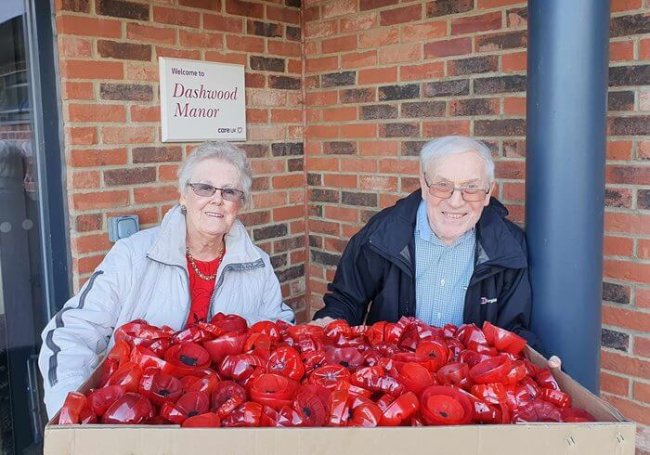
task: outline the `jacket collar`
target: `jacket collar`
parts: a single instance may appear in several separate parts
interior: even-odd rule
[[[186,255],[186,238],[187,232],[185,215],[180,211],[180,206],[176,205],[165,214],[157,236],[147,254],[150,259],[166,264],[187,268]],[[242,223],[237,219],[225,237],[226,253],[222,261],[222,266],[229,264],[245,264],[258,262],[262,257],[259,251],[252,242]]]
[[[485,207],[477,224],[477,262],[485,264],[510,268],[523,268],[527,266],[527,257],[519,241],[512,233],[506,223],[507,209],[497,199],[491,198],[489,205]],[[392,216],[384,217],[377,228],[370,236],[370,242],[394,256],[401,256],[411,263],[408,245],[412,241],[416,222],[418,205],[422,199],[421,190],[416,190],[408,196],[398,201],[392,210]]]

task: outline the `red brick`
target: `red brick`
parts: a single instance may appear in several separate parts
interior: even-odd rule
[[[104,255],[100,255],[90,256],[79,258],[77,264],[78,273],[80,274],[89,273],[95,270],[100,263],[102,262]]]
[[[504,182],[502,186],[503,186],[503,191],[504,199],[508,201],[525,201],[525,185],[521,183],[516,183]]]
[[[125,206],[129,204],[129,194],[128,190],[122,190],[118,191],[108,191],[72,194],[72,205],[75,210],[88,210],[106,208],[110,208],[118,206]]]
[[[413,5],[381,11],[380,14],[380,25],[386,26],[416,21],[422,19],[422,4],[418,3]]]
[[[365,156],[397,156],[399,152],[399,142],[395,141],[391,141],[383,140],[384,141],[379,141],[361,142],[359,145],[359,151],[360,155]],[[393,173],[395,172],[387,171]]]
[[[339,235],[340,229],[340,225],[337,223],[319,220],[315,220],[311,219],[309,223],[310,232],[316,233],[320,233],[330,235]]]
[[[304,29],[305,38],[313,38],[333,36],[337,33],[338,29],[338,21],[334,20],[333,21],[321,22],[314,22],[305,24],[305,31]]]
[[[642,7],[642,0],[612,0],[610,7],[611,12],[618,12],[638,9]]]
[[[226,35],[226,45],[229,50],[233,50],[245,52],[251,52],[260,53],[264,52],[264,39],[256,37],[244,37],[237,35]]]
[[[424,58],[431,58],[444,57],[456,55],[466,55],[471,53],[472,49],[472,43],[471,38],[467,37],[468,38],[458,38],[449,40],[432,42],[424,44]]]
[[[321,19],[328,19],[334,17],[347,15],[348,16],[352,16],[357,14],[357,6],[355,1],[345,0],[335,0],[324,3],[322,6],[322,10]]]
[[[92,57],[92,45],[90,40],[79,38],[78,37],[61,35],[58,40],[59,55],[66,57]]]
[[[624,396],[628,395],[630,381],[627,378],[608,373],[609,372],[600,372],[600,381],[601,391],[617,395]]]
[[[602,397],[616,407],[627,419],[635,421],[639,424],[650,425],[650,406],[644,405],[622,398],[606,394],[604,393]]]
[[[79,172],[72,172],[72,188],[77,189],[92,189],[99,188],[100,184],[100,176],[99,172],[93,171],[83,171]]]
[[[611,212],[605,212],[605,231],[610,232],[617,232],[631,234],[635,234],[650,235],[650,215],[646,215],[633,213]]]
[[[89,100],[95,97],[93,84],[90,82],[64,82],[63,85],[63,99],[70,100]]]
[[[360,70],[358,74],[358,81],[359,85],[374,84],[381,84],[395,82],[397,81],[397,67],[393,67],[375,68]]]
[[[174,201],[178,199],[178,188],[174,185],[172,186],[157,186],[134,189],[134,199],[136,204]]]
[[[371,48],[373,49],[378,48],[391,44],[398,44],[400,39],[399,30],[396,28],[387,29],[371,30],[360,34],[358,40],[358,48]]]
[[[607,146],[607,160],[628,160],[631,158],[632,146],[632,141],[608,141]]]
[[[627,281],[631,281],[639,283],[650,284],[650,264],[645,264],[628,261],[618,260],[604,260],[604,276],[611,278]]]
[[[102,229],[102,214],[85,214],[75,217],[75,228],[76,232],[83,232],[96,231]]]
[[[264,8],[263,4],[244,1],[238,0],[225,0],[225,9],[228,14],[239,15],[249,17],[253,17],[262,18],[264,14]]]
[[[65,132],[65,140],[67,145],[91,145],[97,143],[97,131],[95,127],[66,127]]]
[[[606,324],[619,327],[646,332],[650,332],[650,313],[648,313],[609,306],[603,306],[603,323]]]
[[[635,305],[640,308],[650,309],[650,288],[645,288],[637,287],[636,290]]]
[[[273,221],[277,222],[281,221],[285,221],[290,219],[303,218],[305,214],[305,207],[300,205],[296,205],[294,206],[280,207],[272,209],[273,217]]]
[[[415,175],[418,173],[420,168],[419,161],[415,159],[410,160],[398,159],[390,159],[384,158],[379,161],[379,173],[388,173],[402,175],[404,174]]]
[[[179,3],[181,6],[185,6],[195,8],[211,10],[221,10],[221,0],[180,0]]]
[[[323,182],[325,186],[337,189],[345,188],[346,189],[353,189],[357,188],[357,175],[341,174],[324,174],[324,182]]]
[[[57,30],[58,33],[64,35],[72,35],[111,38],[117,38],[121,37],[121,21],[113,19],[103,19],[80,16],[61,15],[56,18]]]
[[[396,177],[384,176],[380,176],[377,175],[373,176],[359,176],[359,189],[361,190],[381,192],[396,192],[398,189],[398,180]]]
[[[131,120],[137,122],[160,122],[160,106],[145,106],[133,105],[130,109],[131,116]]]
[[[339,160],[336,158],[322,158],[308,157],[307,168],[311,171],[339,171]]]
[[[355,35],[350,36],[345,36],[327,39],[322,42],[322,52],[326,54],[329,53],[335,53],[354,50],[357,48],[357,40]]]
[[[247,61],[247,57],[246,54],[240,53],[229,53],[206,51],[205,54],[205,60],[210,61],[225,63],[241,64],[245,65]]]
[[[466,120],[454,120],[450,121],[443,121],[423,122],[423,131],[424,137],[436,137],[448,135],[470,135],[470,121]]]
[[[447,21],[429,21],[422,24],[407,24],[401,27],[401,43],[416,42],[421,42],[443,37],[447,35]]]
[[[637,257],[640,259],[650,259],[650,240],[646,239],[638,239],[637,242]]]
[[[303,174],[296,174],[294,175],[288,175],[276,176],[272,177],[272,185],[274,189],[282,189],[293,188],[304,187],[305,183]]]
[[[526,116],[526,98],[518,97],[509,97],[503,99],[503,112],[505,115],[509,115]]]
[[[266,15],[269,20],[277,21],[285,23],[295,24],[296,25],[300,24],[300,11],[282,6],[275,6],[268,4],[266,6]],[[250,12],[247,13],[250,15]]]
[[[608,183],[632,184],[637,185],[650,185],[650,166],[628,165],[608,165],[606,168],[606,179]]]
[[[253,195],[253,206],[257,209],[275,207],[279,207],[286,206],[286,192],[279,192],[275,192],[256,194]]]
[[[177,178],[177,174],[179,166],[177,165],[160,165],[158,171],[159,181],[172,182],[176,182],[178,177]]]
[[[271,111],[271,123],[297,123],[302,121],[302,111],[298,109],[275,109]]]
[[[178,9],[158,6],[153,6],[153,20],[156,22],[173,25],[198,28],[200,25],[200,20],[201,16],[199,12]]]
[[[291,57],[301,57],[301,47],[300,43],[291,42],[287,41],[275,41],[269,40],[267,43],[268,47],[268,51],[270,54]]]
[[[68,107],[68,113],[69,121],[74,122],[124,122],[126,119],[126,112],[124,106],[120,105],[96,104],[70,104]]]
[[[214,30],[233,33],[242,33],[244,29],[244,18],[233,17],[211,14],[207,14],[203,13],[203,28],[207,30]]]
[[[469,16],[451,20],[451,31],[453,35],[473,33],[492,30],[497,30],[501,28],[502,24],[502,15],[501,11],[498,11],[480,15]]]
[[[126,79],[135,81],[139,81],[158,82],[159,78],[159,72],[157,63],[155,64],[151,63],[133,62],[126,62]]]
[[[324,206],[324,217],[329,220],[340,221],[344,222],[357,223],[359,222],[359,210],[353,208],[334,206]]]
[[[376,65],[377,59],[377,53],[375,50],[371,50],[371,51],[351,53],[342,55],[341,60],[341,64],[343,69],[366,67],[372,66]]]
[[[438,79],[444,77],[445,73],[445,66],[443,62],[434,62],[432,63],[428,63],[417,65],[408,65],[400,67],[400,81],[425,80]]]
[[[650,38],[645,38],[647,39],[641,39],[639,42],[639,59],[642,60],[650,60]]]
[[[323,120],[327,122],[333,122],[352,121],[357,120],[358,116],[358,111],[356,107],[343,107],[337,108],[333,107],[328,109],[323,112]]]
[[[99,234],[93,234],[75,237],[73,240],[73,248],[79,253],[104,252],[111,248],[111,244],[106,233]]]
[[[527,67],[527,56],[526,52],[517,52],[513,53],[503,54],[501,57],[501,68],[503,72],[517,72],[526,71]]]
[[[644,159],[645,160],[650,159],[650,141],[640,141],[638,142],[638,146],[637,157],[640,159]],[[632,145],[628,142],[626,143],[630,144],[630,149]]]
[[[101,61],[95,60],[91,61],[73,60],[62,61],[61,70],[61,76],[70,79],[97,79],[101,80],[110,79],[123,79],[124,75],[124,67],[122,62],[116,61]]]
[[[223,35],[216,33],[207,33],[204,31],[198,32],[179,30],[179,40],[180,46],[192,48],[207,48],[212,50],[221,49],[223,48]]]
[[[120,127],[101,127],[101,135],[102,139],[105,144],[123,144],[146,143],[150,143],[154,141],[154,127],[148,127],[140,126],[136,127],[126,126]]]
[[[369,30],[377,26],[378,22],[378,17],[376,13],[377,12],[361,13],[356,12],[355,14],[340,19],[340,32],[344,33]]]
[[[633,349],[634,354],[643,357],[650,358],[650,338],[645,337],[635,336],[634,339],[634,351]]]
[[[127,39],[139,42],[150,42],[164,44],[176,44],[176,30],[168,27],[161,27],[146,25],[135,23],[126,23]]]
[[[477,0],[477,8],[492,8],[499,7],[516,4],[524,4],[521,6],[525,6],[525,2],[522,2],[522,0]]]
[[[382,48],[380,49],[378,55],[379,64],[389,64],[394,63],[418,61],[422,59],[422,47],[418,44],[405,44],[401,45],[393,46]]]
[[[155,48],[156,53],[156,57],[165,57],[187,59],[199,59],[201,54],[200,50],[194,50],[176,49],[159,46]]]
[[[609,47],[609,61],[629,61],[633,60],[634,46],[634,41],[618,41],[616,42],[610,42]]]
[[[338,69],[338,58],[334,56],[333,57],[311,58],[306,58],[306,72],[311,73],[328,71]]]
[[[377,124],[359,124],[349,123],[351,124],[340,125],[340,136],[344,138],[373,138],[377,137]]]
[[[72,150],[70,153],[69,165],[76,167],[90,167],[116,165],[125,165],[127,162],[127,150],[124,148],[116,148],[112,149],[88,149]]]
[[[643,383],[635,381],[633,387],[633,396],[635,400],[640,401],[644,403],[650,403],[650,384]]]
[[[632,238],[624,237],[618,237],[606,235],[604,238],[604,256],[630,256],[633,254],[633,250],[634,242]]]

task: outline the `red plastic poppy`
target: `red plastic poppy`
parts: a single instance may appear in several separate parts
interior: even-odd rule
[[[368,342],[372,346],[376,346],[379,344],[384,342],[384,327],[388,323],[384,321],[380,321],[367,328],[365,336]]]
[[[428,369],[417,363],[408,362],[397,367],[398,374],[397,379],[405,386],[406,390],[419,394],[424,389],[429,386],[433,385],[434,381]]]
[[[348,392],[351,397],[355,397],[362,396],[368,398],[372,396],[373,392],[369,390],[362,387],[357,386],[345,380],[342,380],[337,383],[335,390],[344,390]]]
[[[211,397],[211,410],[217,414],[222,419],[229,414],[235,409],[247,401],[247,394],[245,389],[240,385],[232,381],[223,381],[218,384]]]
[[[219,364],[228,355],[235,355],[243,352],[245,343],[247,339],[247,334],[234,333],[228,333],[219,337],[209,341],[205,341],[202,345],[206,350],[215,364]]]
[[[154,340],[150,343],[143,343],[142,346],[146,347],[153,352],[160,358],[164,358],[164,354],[171,345],[171,338],[161,338]]]
[[[206,413],[190,417],[183,421],[184,422],[180,425],[184,428],[213,428],[220,427],[221,423],[220,418],[216,414],[209,412]]]
[[[296,395],[293,404],[294,409],[296,409],[302,414],[304,422],[304,426],[315,427],[319,427],[325,424],[328,415],[327,408],[327,404],[331,393],[324,388],[314,385],[301,386]]]
[[[310,324],[291,325],[287,330],[287,334],[292,338],[297,341],[301,337],[306,336],[310,337],[314,339],[320,339],[322,340],[325,336],[325,332],[322,327]]]
[[[217,386],[220,380],[216,373],[208,373],[203,376],[204,377],[198,378],[185,386],[184,385],[184,390],[188,392],[191,391],[198,391],[207,393],[210,396]]]
[[[554,405],[559,408],[564,408],[571,407],[571,397],[566,393],[559,390],[544,388],[540,389],[540,398]]]
[[[88,407],[87,397],[84,394],[76,392],[69,392],[60,411],[58,423],[61,425],[72,424],[79,424],[81,421],[81,416],[84,409]]]
[[[482,344],[487,346],[488,342],[484,333],[474,324],[463,324],[456,330],[455,336],[465,347],[470,348],[470,342],[473,346]]]
[[[151,325],[142,319],[138,319],[123,325],[114,331],[114,337],[115,341],[124,340],[131,346],[138,345],[149,342],[150,343],[159,338],[167,338],[173,335],[174,330],[166,326],[158,327]]]
[[[469,398],[462,393],[452,387],[446,386],[430,386],[422,392],[420,399],[420,406],[421,414],[425,422],[430,425],[451,425],[466,424],[470,422],[473,416],[473,405]]]
[[[263,363],[259,356],[251,353],[246,354],[230,355],[224,358],[220,365],[219,371],[223,378],[231,378],[237,381],[242,381],[250,377],[257,368],[262,367]]]
[[[82,424],[91,424],[98,423],[98,416],[88,407],[84,407],[81,411],[79,417],[81,425]]]
[[[436,376],[440,384],[445,385],[456,385],[462,380],[468,377],[469,373],[469,368],[467,364],[459,362],[454,362],[443,366],[437,371]]]
[[[384,369],[379,366],[374,366],[372,367],[365,367],[358,370],[351,376],[350,381],[353,384],[375,392],[379,392],[390,393],[395,395],[399,395],[404,392],[405,388],[397,379],[387,376]]]
[[[305,368],[303,364],[299,353],[294,349],[288,346],[280,346],[273,351],[269,357],[266,367],[268,372],[272,373],[276,373],[297,381],[301,379],[305,372]]]
[[[139,383],[142,375],[142,368],[134,362],[128,362],[123,365],[111,376],[107,382],[107,385],[119,385],[124,387],[127,392],[137,392]]]
[[[102,418],[102,422],[106,424],[138,424],[153,417],[155,412],[153,407],[148,399],[136,393],[127,393],[118,399],[107,409]]]
[[[101,417],[106,411],[115,401],[123,396],[127,392],[123,386],[115,385],[113,386],[108,386],[93,390],[88,394],[87,398],[89,407],[95,415]]]
[[[506,356],[490,357],[470,368],[469,372],[469,376],[472,381],[479,384],[483,384],[499,382],[500,383],[505,382],[507,374],[509,373],[512,367],[512,363]]]
[[[329,390],[334,390],[340,381],[348,381],[350,377],[350,372],[344,367],[340,365],[325,365],[314,370],[309,376],[308,381],[311,384],[317,384]]]
[[[457,361],[465,363],[471,368],[475,366],[485,360],[493,358],[494,356],[479,353],[475,351],[468,349],[464,349],[459,353],[457,357]],[[504,355],[500,357],[505,357]]]
[[[514,412],[511,420],[512,423],[531,422],[559,422],[562,420],[560,410],[552,404],[542,400],[534,400],[534,401],[518,409]]]
[[[123,340],[117,339],[113,347],[108,353],[106,357],[108,359],[116,360],[120,366],[129,361],[130,361],[131,345],[127,341]]]
[[[327,421],[328,426],[346,426],[348,421],[350,418],[350,406],[349,401],[350,395],[347,390],[336,390],[332,392],[328,405],[329,413]]]
[[[301,336],[294,342],[293,346],[296,350],[302,354],[309,352],[322,351],[323,347],[323,343],[318,339],[307,336]],[[290,336],[287,340],[294,340]]]
[[[507,393],[506,388],[502,383],[490,383],[488,384],[476,384],[471,387],[471,393],[480,400],[492,404],[496,404],[505,403],[507,398],[506,393]]]
[[[306,426],[305,415],[298,409],[288,406],[283,406],[278,412],[276,426],[281,427],[301,427]]]
[[[485,321],[483,325],[483,332],[488,343],[499,351],[506,352],[517,355],[521,353],[525,347],[527,343],[525,339],[514,333],[496,326],[487,321]]]
[[[249,333],[246,339],[243,350],[245,352],[250,352],[254,353],[260,357],[268,359],[273,345],[273,341],[270,336],[264,333],[258,332],[256,333]]]
[[[245,333],[248,329],[248,325],[246,320],[242,317],[238,315],[232,314],[227,315],[222,313],[218,313],[210,320],[210,324],[217,327],[223,331],[223,333]]]
[[[167,372],[175,376],[194,375],[201,374],[200,370],[204,369],[210,365],[211,357],[209,353],[199,344],[192,342],[185,342],[168,348],[165,354],[165,359],[168,363]]]
[[[363,365],[364,361],[364,356],[357,348],[351,347],[340,347],[338,348],[329,348],[325,350],[327,363],[334,365],[340,365],[346,368],[354,370]]]
[[[181,424],[188,418],[208,412],[210,405],[210,400],[208,396],[205,392],[200,392],[192,391],[184,394],[177,400],[175,404],[168,402],[163,404],[160,410],[160,415],[172,423],[177,424]]]
[[[560,388],[550,369],[545,368],[538,371],[534,378],[538,385],[542,388],[544,388],[556,390],[560,390]]]
[[[119,362],[115,359],[106,358],[100,365],[99,370],[100,377],[99,375],[98,387],[102,387],[105,386],[109,379],[119,368]]]
[[[151,400],[151,402],[159,406],[167,402],[175,402],[183,394],[183,385],[179,379],[169,374],[163,372],[155,368],[149,368],[143,372],[138,391],[144,396]]]
[[[204,330],[198,325],[194,324],[181,331],[174,334],[171,338],[171,344],[175,345],[188,342],[201,343],[210,339],[214,338],[210,333]]]
[[[324,329],[325,336],[330,339],[335,340],[341,337],[348,338],[352,337],[352,330],[347,321],[339,319],[329,323]]]
[[[574,422],[572,423],[581,422],[592,422],[596,420],[591,414],[584,410],[579,408],[566,407],[560,410],[562,422]]]
[[[144,370],[150,367],[154,367],[160,369],[166,368],[167,363],[165,360],[161,359],[158,355],[148,348],[141,345],[139,346],[134,346],[131,352],[130,357],[130,361],[137,364]]]
[[[279,374],[267,373],[261,375],[250,383],[250,396],[252,401],[271,407],[278,410],[284,406],[290,406],[299,387],[299,383]]]
[[[269,337],[273,342],[277,342],[280,338],[280,332],[275,322],[271,321],[260,321],[253,324],[248,331],[249,336],[252,334],[259,333],[263,334]]]
[[[234,410],[222,420],[222,427],[256,427],[260,425],[260,422],[263,411],[263,406],[258,403],[250,402],[246,402]]]
[[[426,360],[428,370],[434,373],[441,367],[446,364],[449,358],[449,350],[444,342],[436,340],[428,340],[420,343],[417,347],[415,353]]]
[[[348,423],[349,426],[360,427],[377,427],[380,423],[383,413],[381,409],[373,402],[370,399],[362,397],[355,397],[351,406],[351,416]]]
[[[508,384],[515,384],[527,377],[527,370],[525,365],[523,361],[519,360],[514,360],[516,361],[512,361],[510,371],[508,371],[505,378],[505,382]]]
[[[373,348],[369,349],[363,353],[364,359],[364,364],[368,366],[373,366],[377,365],[382,357],[382,355],[377,351]]]
[[[418,411],[420,405],[417,396],[412,392],[408,392],[401,395],[391,402],[384,411],[380,421],[381,425],[390,426],[397,426],[408,420],[413,415]]]
[[[321,350],[306,352],[301,354],[301,359],[305,368],[305,374],[308,374],[312,371],[322,366],[326,363],[326,357],[325,352]]]
[[[392,323],[388,322],[384,327],[384,342],[393,344],[397,345],[400,341],[404,332],[405,327],[401,324],[397,323]]]

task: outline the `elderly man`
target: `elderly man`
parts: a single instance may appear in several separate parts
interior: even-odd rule
[[[415,316],[432,325],[474,323],[480,326],[486,321],[515,332],[526,338],[533,347],[539,348],[537,337],[528,330],[531,312],[531,292],[528,275],[526,242],[522,230],[505,218],[509,211],[491,195],[494,188],[494,166],[489,149],[480,142],[466,137],[450,136],[428,142],[420,152],[420,189],[375,216],[350,241],[341,258],[334,278],[324,298],[325,307],[315,314],[315,324],[323,325],[334,319],[344,319],[355,325],[383,320],[396,321],[402,316]]]

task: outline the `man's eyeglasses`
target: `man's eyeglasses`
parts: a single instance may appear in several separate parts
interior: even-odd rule
[[[211,197],[215,194],[217,190],[220,191],[220,194],[223,199],[230,202],[241,202],[244,198],[244,192],[240,190],[232,188],[221,188],[215,187],[211,185],[202,183],[188,183],[187,185],[192,188],[193,192],[197,195],[203,197]]]
[[[451,182],[442,181],[430,184],[427,180],[426,174],[424,174],[424,179],[430,195],[442,199],[449,199],[456,190],[460,191],[463,199],[467,202],[478,202],[484,200],[486,194],[488,194],[490,190],[474,183],[458,187],[454,186]]]

